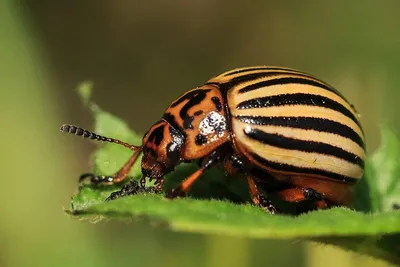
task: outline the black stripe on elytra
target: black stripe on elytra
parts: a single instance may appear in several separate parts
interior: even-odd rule
[[[181,108],[179,113],[181,118],[183,121],[183,127],[186,129],[193,129],[193,127],[192,123],[194,119],[194,116],[190,116],[188,113],[189,109],[190,109],[195,106],[202,102],[206,97],[207,93],[212,89],[196,89],[198,90],[193,90],[185,94],[179,98],[179,99],[172,103],[171,108],[175,107],[186,100],[188,100],[182,108]]]
[[[298,74],[305,75],[309,77],[311,77],[311,75],[309,75],[306,73],[291,69],[279,67],[272,67],[263,66],[259,67],[252,67],[236,70],[234,70],[225,74],[224,77],[229,77],[229,76],[241,73],[252,71],[266,70],[267,71],[282,71],[281,74]]]
[[[359,147],[365,148],[365,144],[359,134],[358,134],[351,128],[345,125],[338,122],[322,118],[302,117],[275,117],[271,116],[267,117],[263,116],[249,116],[239,115],[234,117],[244,123],[256,125],[265,125],[285,127],[317,131],[336,134],[349,139],[361,146]]]
[[[341,104],[329,98],[322,96],[313,94],[299,93],[293,94],[283,94],[264,97],[250,99],[242,102],[237,105],[236,109],[246,109],[259,108],[279,106],[295,105],[317,106],[331,109],[341,113],[346,116],[353,120],[361,129],[361,126],[359,122],[351,111]]]
[[[259,73],[250,73],[235,77],[228,81],[219,84],[220,89],[222,92],[226,92],[232,88],[233,87],[245,82],[247,82],[258,79],[274,76],[287,74],[288,73],[276,72],[261,72]]]
[[[244,93],[261,88],[271,86],[277,85],[292,84],[300,84],[314,86],[332,92],[336,94],[342,98],[347,102],[347,101],[342,94],[332,87],[324,83],[316,81],[317,80],[306,79],[308,78],[312,78],[312,77],[295,73],[294,74],[298,77],[285,77],[273,79],[252,84],[249,85],[243,88],[238,91],[239,94]]]
[[[159,146],[164,137],[164,130],[165,124],[161,124],[161,125],[155,128],[151,133],[148,139],[148,142],[153,142],[157,145],[155,146]]]
[[[303,152],[318,153],[326,155],[335,157],[360,166],[362,169],[364,166],[364,162],[361,158],[354,154],[344,150],[343,149],[326,143],[313,141],[309,141],[291,138],[278,134],[267,133],[261,130],[253,128],[245,128],[244,131],[245,135],[252,139],[262,143],[268,145],[284,149],[301,151]]]
[[[207,82],[203,85],[209,85],[217,87],[221,84],[218,82]]]
[[[331,179],[351,184],[358,183],[359,179],[354,178],[335,173],[327,171],[321,169],[313,168],[299,167],[283,163],[280,163],[267,160],[255,153],[249,153],[254,160],[263,165],[267,168],[271,168],[277,171],[285,172],[289,172],[299,174],[311,174],[323,176]]]

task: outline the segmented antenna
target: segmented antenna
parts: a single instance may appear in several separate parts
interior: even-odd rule
[[[122,141],[115,139],[103,136],[87,130],[77,126],[65,124],[60,127],[60,131],[62,132],[74,134],[78,136],[82,136],[82,137],[100,141],[108,142],[118,144],[135,151],[141,150],[141,147],[139,146],[132,145]]]

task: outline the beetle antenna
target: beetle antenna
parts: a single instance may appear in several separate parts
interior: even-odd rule
[[[82,128],[74,125],[71,125],[65,124],[60,127],[60,131],[62,132],[74,134],[78,136],[80,136],[94,140],[103,141],[118,144],[130,149],[134,151],[138,151],[142,149],[142,147],[129,144],[120,140],[107,137],[100,135]]]

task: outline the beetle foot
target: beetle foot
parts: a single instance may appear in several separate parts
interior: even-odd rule
[[[134,195],[140,193],[159,193],[159,191],[156,187],[142,188],[138,181],[137,181],[133,179],[131,181],[123,186],[121,190],[111,193],[109,197],[107,197],[105,201],[108,201],[117,199],[125,196]]]
[[[259,206],[269,213],[273,215],[279,213],[279,211],[271,201],[262,196],[260,196],[259,199]]]
[[[162,192],[164,183],[164,178],[153,178],[149,178],[149,182],[151,182],[155,179],[157,180],[154,183],[154,187],[152,187],[146,188],[146,177],[142,177],[139,181],[141,191],[146,192],[158,193]]]
[[[123,186],[121,190],[111,193],[109,197],[107,197],[105,201],[108,201],[117,199],[124,196],[133,195],[138,193],[141,189],[137,181],[132,179],[131,181]]]
[[[178,186],[178,188],[168,191],[165,195],[165,197],[169,199],[173,199],[179,197],[184,197],[186,196],[185,192],[183,192]]]
[[[85,173],[80,176],[79,181],[81,182],[86,179],[89,178],[90,178],[90,182],[93,184],[98,184],[102,183],[107,184],[111,184],[114,182],[114,178],[112,176],[96,175],[92,173]]]
[[[144,176],[140,179],[139,183],[140,181],[140,185],[142,189],[144,189],[146,184],[146,177]]]
[[[163,190],[163,186],[165,181],[164,178],[159,178],[154,184],[158,192],[161,192]]]

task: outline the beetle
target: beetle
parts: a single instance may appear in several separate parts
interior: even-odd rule
[[[353,187],[362,177],[364,170],[365,147],[364,134],[354,106],[347,101],[344,96],[331,86],[309,74],[289,68],[269,66],[255,66],[231,70],[210,79],[206,83],[183,94],[166,109],[161,119],[154,124],[145,134],[141,146],[136,146],[111,138],[105,137],[72,125],[63,125],[60,131],[72,133],[88,138],[120,144],[135,152],[119,171],[110,176],[103,176],[90,173],[82,175],[80,180],[90,178],[92,183],[116,184],[123,181],[141,153],[143,153],[141,164],[142,174],[140,184],[144,188],[147,177],[156,180],[157,189],[162,190],[165,175],[173,171],[176,166],[183,162],[199,161],[199,168],[174,189],[166,192],[166,197],[171,199],[184,196],[205,171],[216,164],[222,166],[227,176],[241,174],[247,181],[249,192],[253,203],[268,212],[274,214],[280,211],[269,196],[274,196],[282,201],[298,204],[307,202],[311,203],[308,210],[329,208],[335,206],[352,206],[353,198]],[[120,191],[116,192],[113,198],[129,194],[130,190],[125,187]]]

